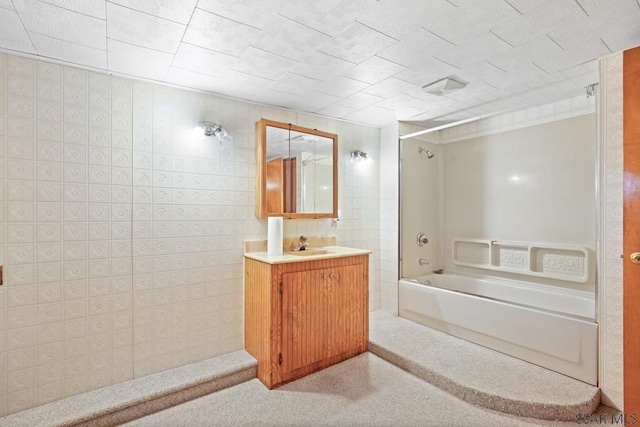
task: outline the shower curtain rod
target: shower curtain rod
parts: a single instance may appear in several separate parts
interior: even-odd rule
[[[426,134],[452,127],[495,116],[502,114],[507,114],[512,112],[521,110],[523,108],[512,108],[510,109],[503,110],[488,114],[473,117],[446,124],[404,135],[398,137],[402,140]],[[595,87],[599,85],[599,81],[584,87],[587,92],[587,98],[595,95]],[[531,108],[541,104],[534,103],[524,108]],[[592,93],[590,96],[590,90],[591,89]],[[557,100],[549,102],[556,102]]]
[[[460,125],[479,120],[485,118],[489,117],[491,115],[482,115],[450,123],[427,129],[398,137],[402,140],[430,133],[452,127]]]

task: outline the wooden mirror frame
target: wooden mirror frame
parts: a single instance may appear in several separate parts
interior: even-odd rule
[[[270,216],[281,216],[288,219],[303,219],[338,218],[338,136],[334,134],[291,124],[278,122],[266,119],[262,119],[255,123],[256,173],[256,217],[261,218],[266,218]],[[320,213],[306,213],[268,212],[267,207],[267,179],[266,170],[267,126],[325,137],[333,140],[333,211]]]

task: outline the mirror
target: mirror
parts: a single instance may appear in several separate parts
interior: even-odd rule
[[[337,218],[337,135],[285,123],[262,119],[256,123],[256,157],[257,161],[256,182],[256,216],[260,218],[271,216],[282,216],[286,218]]]

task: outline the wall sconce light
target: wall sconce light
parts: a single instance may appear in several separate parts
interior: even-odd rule
[[[360,150],[355,150],[350,153],[350,155],[352,160],[355,161],[363,161],[368,159],[368,155],[367,153]]]
[[[220,143],[225,142],[232,142],[232,138],[222,127],[222,126],[216,123],[207,121],[202,121],[198,123],[199,127],[203,129],[204,133],[204,136],[216,136]]]

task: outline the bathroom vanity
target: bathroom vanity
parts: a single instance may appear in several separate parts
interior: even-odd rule
[[[285,251],[284,255],[268,256],[266,251],[245,252],[245,323],[244,327],[245,349],[258,360],[258,378],[270,389],[335,364],[366,351],[368,340],[368,268],[370,251],[336,246],[327,246],[307,251],[295,252]]]

